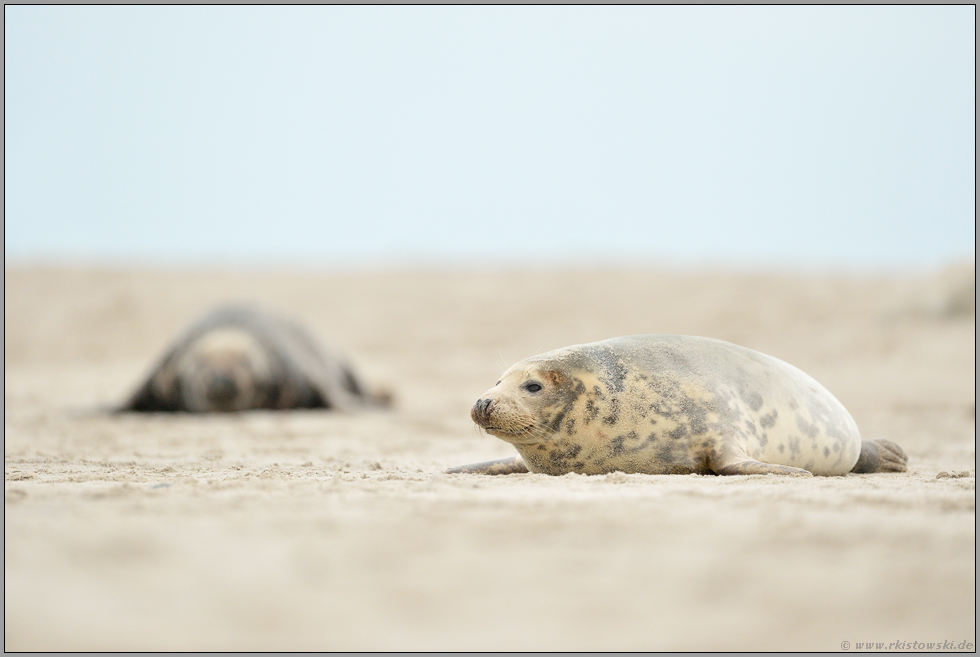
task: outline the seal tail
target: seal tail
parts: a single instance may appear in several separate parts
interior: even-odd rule
[[[899,445],[886,440],[876,440],[872,441],[864,440],[861,446],[861,452],[857,462],[850,472],[861,474],[881,472],[905,472],[907,468],[907,456]]]

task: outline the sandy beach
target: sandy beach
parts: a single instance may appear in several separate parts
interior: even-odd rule
[[[922,274],[636,269],[431,269],[326,271],[146,269],[22,266],[5,268],[4,454],[5,458],[5,651],[342,650],[378,651],[835,650],[908,649],[916,642],[976,649],[975,381],[975,292],[972,262]],[[849,409],[865,438],[898,442],[910,457],[908,473],[830,477],[601,475],[445,475],[447,467],[515,455],[512,447],[475,429],[468,409],[508,366],[528,356],[564,346],[640,332],[714,336],[779,357],[815,377]],[[140,382],[173,338],[204,311],[229,300],[248,300],[293,317],[325,343],[346,351],[366,380],[394,392],[393,409],[369,412],[293,411],[216,415],[108,415]]]

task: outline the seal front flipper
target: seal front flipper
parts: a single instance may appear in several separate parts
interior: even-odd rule
[[[140,412],[174,412],[180,410],[180,385],[174,364],[175,356],[175,351],[171,350],[144,382],[122,405],[113,409],[113,413]]]
[[[445,471],[445,474],[470,474],[503,475],[511,474],[528,473],[529,471],[519,456],[497,460],[484,462],[451,468]]]
[[[750,458],[742,450],[731,448],[727,450],[721,450],[710,455],[708,459],[708,467],[715,473],[719,475],[742,475],[765,474],[785,475],[811,477],[812,473],[806,470],[789,466],[759,462]]]
[[[151,379],[142,386],[121,406],[111,409],[113,413],[140,412],[173,412],[179,409],[173,399],[160,395],[155,388],[155,381]]]
[[[812,473],[803,469],[780,465],[764,463],[752,460],[739,461],[741,462],[732,463],[720,468],[711,468],[715,473],[721,475],[737,475],[768,474],[813,477]]]
[[[872,441],[862,440],[860,455],[856,464],[850,471],[854,473],[903,472],[907,471],[907,457],[901,447],[896,444],[886,440],[876,440]]]

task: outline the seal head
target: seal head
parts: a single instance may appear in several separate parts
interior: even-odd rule
[[[238,328],[223,328],[204,334],[188,346],[186,351],[175,365],[184,408],[191,412],[233,412],[264,406],[263,398],[273,383],[271,362],[265,350],[255,337],[246,331]]]
[[[492,435],[512,444],[531,444],[546,441],[553,432],[552,425],[560,412],[567,404],[568,394],[561,384],[566,379],[558,369],[544,367],[539,364],[529,364],[525,367],[508,370],[497,384],[477,401],[471,410],[471,417],[475,423]]]

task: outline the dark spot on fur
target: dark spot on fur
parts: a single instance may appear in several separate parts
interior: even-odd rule
[[[596,372],[608,389],[618,393],[624,390],[624,384],[627,374],[627,367],[619,358],[613,350],[606,346],[594,346],[586,349],[589,355],[602,369],[601,373]]]
[[[764,401],[761,395],[757,391],[753,391],[743,396],[744,401],[748,404],[752,411],[757,412],[762,406]]]
[[[758,439],[759,444],[761,447],[765,447],[767,445],[768,441],[767,435],[766,433],[762,433],[762,434]]]
[[[585,407],[585,412],[584,421],[587,426],[591,421],[595,420],[599,412],[598,408],[592,399],[587,399]]]
[[[610,454],[616,456],[623,454],[626,451],[623,444],[625,440],[625,436],[618,436],[609,441],[609,446]]]
[[[681,411],[687,417],[690,426],[690,430],[693,435],[700,435],[708,432],[707,415],[709,409],[707,406],[690,398],[684,398],[681,405]]]
[[[581,445],[575,444],[570,444],[561,440],[558,445],[555,445],[547,455],[548,460],[550,463],[553,471],[564,472],[570,472],[569,464],[579,453],[582,449]]]
[[[550,427],[552,432],[559,432],[561,428],[562,423],[567,412],[563,409],[564,410],[559,411],[552,421],[551,420]]]
[[[830,453],[830,449],[828,447],[824,447],[824,455],[825,457],[829,457]]]
[[[774,409],[770,414],[764,415],[760,417],[759,422],[762,428],[769,428],[773,427],[775,423],[778,416],[778,412]]]
[[[574,418],[570,418],[565,425],[565,432],[570,436],[574,434],[575,420]]]
[[[566,383],[562,383],[560,388],[566,409],[570,409],[577,399],[585,393],[585,385],[581,379],[571,379]],[[560,378],[565,376],[559,373]]]
[[[807,436],[811,438],[815,437],[819,431],[817,425],[807,423],[805,419],[799,414],[797,414],[797,424],[799,429]]]
[[[364,393],[359,383],[352,372],[345,370],[343,374],[343,385],[347,390],[355,395],[363,395]]]
[[[784,453],[785,451],[785,445],[783,444],[779,444],[778,446],[778,450],[780,453]]]
[[[687,425],[680,424],[674,429],[666,434],[671,438],[677,440],[685,437],[688,433],[688,429]]]
[[[671,464],[674,460],[674,451],[670,443],[663,443],[657,450],[657,457],[659,462],[665,465]]]
[[[677,449],[670,443],[663,443],[656,449],[657,455],[657,474],[687,474],[698,470],[696,463],[690,459],[686,449],[681,448]]]
[[[611,410],[609,415],[603,418],[603,422],[608,425],[613,425],[617,423],[619,418],[619,403],[618,399],[614,398],[611,401]]]

